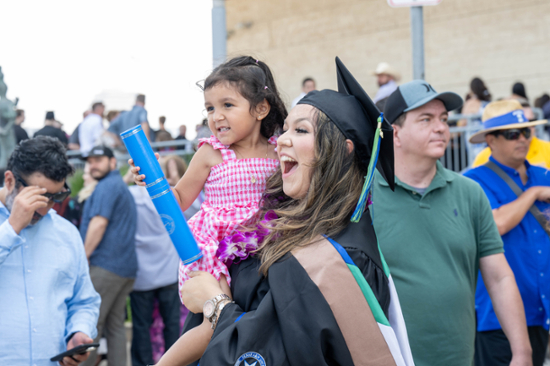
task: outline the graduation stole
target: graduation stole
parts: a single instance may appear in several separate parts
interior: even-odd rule
[[[389,326],[391,326],[381,307],[374,293],[362,273],[342,246],[330,237],[324,236],[334,247],[340,255],[349,269],[362,292],[370,308],[377,323]],[[381,259],[386,276],[389,277],[389,269],[383,257],[381,251],[380,253]]]
[[[380,366],[410,366],[414,365],[405,326],[396,291],[387,266],[381,254],[384,271],[388,277],[391,299],[388,319],[385,315],[372,290],[362,273],[342,246],[331,238],[327,239],[292,252],[294,256],[306,271],[311,279],[318,288],[330,307],[355,365]]]

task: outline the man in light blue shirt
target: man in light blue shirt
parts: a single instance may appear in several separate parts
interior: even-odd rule
[[[155,134],[150,128],[148,121],[147,112],[144,107],[145,105],[145,95],[140,94],[136,98],[136,103],[130,111],[121,113],[117,118],[112,121],[108,129],[108,131],[116,136],[120,141],[120,134],[129,129],[138,125],[141,125],[146,136],[148,136],[150,141],[155,141]]]
[[[96,334],[96,325],[99,313],[100,298],[94,289],[90,279],[88,265],[79,231],[74,226],[51,209],[55,201],[62,201],[71,193],[64,180],[73,170],[68,162],[63,145],[56,139],[44,135],[33,139],[23,141],[10,156],[5,174],[5,185],[0,191],[0,345],[0,365],[20,366],[52,366],[58,363],[49,361],[51,357],[82,344],[91,343]],[[88,354],[62,358],[61,365],[74,366],[87,359]]]

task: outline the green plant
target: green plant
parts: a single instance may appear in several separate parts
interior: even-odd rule
[[[84,185],[83,174],[83,170],[81,169],[77,169],[73,175],[67,179],[67,182],[71,190],[71,197],[75,197],[83,187]]]

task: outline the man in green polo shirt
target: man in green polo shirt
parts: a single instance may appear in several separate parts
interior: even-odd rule
[[[473,364],[475,332],[475,295],[477,274],[480,269],[494,305],[495,311],[505,333],[510,340],[513,356],[512,365],[531,365],[531,351],[522,303],[513,274],[503,254],[503,244],[495,223],[488,200],[478,184],[444,168],[438,161],[445,151],[450,135],[447,123],[448,111],[458,108],[463,100],[455,93],[437,93],[427,82],[416,80],[400,86],[389,98],[385,107],[385,118],[394,126],[394,136],[396,188],[394,193],[378,174],[373,186],[373,219],[380,246],[388,264],[398,293],[416,366],[467,366]]]

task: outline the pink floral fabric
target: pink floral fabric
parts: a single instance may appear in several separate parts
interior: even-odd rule
[[[200,139],[199,147],[206,143],[222,153],[223,162],[213,167],[205,185],[205,199],[199,212],[189,220],[188,224],[204,256],[193,264],[183,265],[180,261],[179,274],[179,289],[188,278],[187,273],[191,271],[206,271],[212,274],[219,280],[223,273],[230,284],[230,277],[227,267],[216,255],[219,243],[223,238],[234,233],[237,228],[248,225],[256,221],[259,208],[259,203],[266,186],[266,181],[276,170],[279,164],[278,160],[265,158],[237,159],[234,151],[230,150],[228,146],[223,145],[215,136],[205,139]],[[276,137],[271,137],[268,143],[276,145]]]

